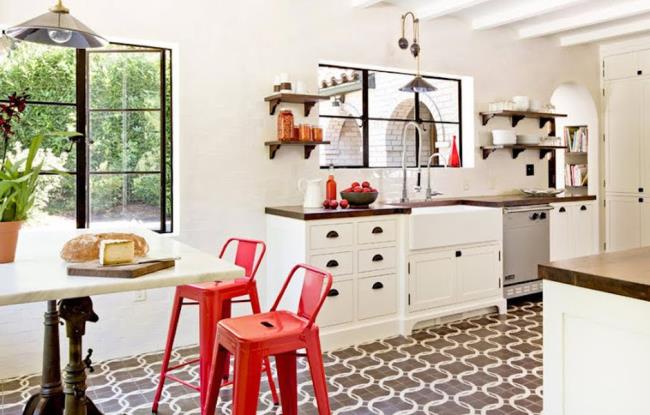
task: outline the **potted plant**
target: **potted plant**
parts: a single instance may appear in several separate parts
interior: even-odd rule
[[[9,263],[14,261],[19,231],[23,223],[28,217],[30,210],[34,204],[39,177],[43,164],[34,162],[45,135],[38,135],[31,140],[26,157],[13,161],[9,159],[8,154],[9,141],[15,133],[12,124],[20,119],[26,107],[26,102],[29,96],[24,93],[19,95],[15,93],[8,98],[8,103],[0,104],[0,134],[3,139],[3,149],[0,167],[0,263]],[[78,135],[77,133],[61,133],[56,136],[67,136]]]

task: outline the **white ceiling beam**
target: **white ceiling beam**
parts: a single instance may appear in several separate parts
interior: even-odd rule
[[[560,10],[587,1],[585,0],[530,0],[519,2],[516,6],[504,8],[491,13],[487,13],[472,20],[472,26],[474,30],[480,30],[491,29],[510,24]]]
[[[520,38],[529,38],[545,36],[579,28],[633,16],[650,11],[650,1],[646,0],[637,0],[626,2],[617,2],[613,5],[609,5],[598,9],[585,12],[522,27],[518,31]]]
[[[368,8],[382,2],[382,0],[351,0],[351,4],[353,8]]]
[[[430,20],[451,14],[485,3],[492,0],[436,0],[434,1],[430,1],[427,5],[420,8],[415,11],[415,15],[422,20]]]
[[[560,42],[561,46],[571,46],[595,42],[611,38],[650,31],[650,18],[639,20],[632,22],[606,26],[604,28],[589,30],[570,35],[567,35],[560,38]]]

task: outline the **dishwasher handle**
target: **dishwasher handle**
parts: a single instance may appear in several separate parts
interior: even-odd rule
[[[542,206],[538,205],[537,206],[515,207],[514,208],[508,207],[504,208],[504,212],[505,214],[512,213],[519,213],[534,212],[547,211],[554,210],[555,208],[551,206],[545,205]]]

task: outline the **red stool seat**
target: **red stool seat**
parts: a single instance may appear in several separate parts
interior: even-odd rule
[[[202,406],[207,394],[208,382],[217,327],[217,323],[222,319],[230,317],[231,313],[232,303],[250,302],[253,313],[260,313],[260,307],[256,283],[254,278],[265,253],[265,244],[259,241],[231,238],[225,243],[219,258],[223,257],[230,243],[237,241],[236,264],[244,268],[246,277],[224,282],[213,282],[183,285],[176,288],[172,313],[167,341],[162,363],[160,378],[152,406],[152,412],[157,412],[164,384],[167,379],[175,381],[200,392],[200,400]],[[199,333],[199,358],[171,367],[169,363],[182,307],[187,305],[198,305],[200,322]],[[187,365],[199,362],[199,385],[192,384],[175,376],[171,372]],[[264,363],[264,369],[268,378],[270,388],[275,404],[279,402],[268,359]],[[230,384],[227,369],[223,375],[223,381],[224,385]],[[258,245],[262,247],[256,262],[255,258]]]
[[[204,415],[213,415],[222,384],[221,380],[227,370],[229,353],[235,356],[232,414],[237,415],[252,415],[256,413],[260,383],[260,376],[265,360],[270,356],[275,356],[281,395],[282,413],[286,415],[298,415],[297,389],[296,350],[306,349],[315,394],[320,415],[329,414],[330,410],[318,328],[314,321],[331,287],[332,275],[306,265],[297,265],[291,271],[270,312],[221,320],[218,325],[216,342],[211,366],[210,381],[203,411]],[[299,269],[305,271],[298,312],[294,313],[277,308],[292,278]]]

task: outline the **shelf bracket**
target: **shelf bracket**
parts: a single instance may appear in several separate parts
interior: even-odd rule
[[[280,104],[281,100],[279,99],[269,100],[269,111],[270,115],[274,115],[278,105]]]
[[[305,102],[304,105],[304,116],[307,117],[309,116],[311,110],[316,104],[316,102]]]
[[[495,117],[495,115],[493,114],[481,114],[482,120],[482,125],[485,126],[486,126],[491,119]]]
[[[512,115],[511,118],[511,124],[513,128],[517,126],[519,122],[525,118],[526,118],[525,115]]]
[[[304,148],[304,157],[305,159],[309,159],[312,152],[316,147],[315,145],[305,145]]]
[[[497,148],[483,148],[481,149],[482,153],[482,157],[484,160],[488,158],[490,154],[497,150],[495,149]]]
[[[271,160],[274,159],[275,156],[277,151],[278,151],[281,146],[282,145],[276,144],[272,144],[270,145],[269,146],[269,155]]]
[[[550,153],[554,151],[555,150],[549,149],[540,149],[539,152],[539,159],[544,159],[545,156]]]
[[[519,154],[526,150],[524,149],[526,148],[512,148],[512,158],[515,159],[519,156]]]
[[[545,125],[549,122],[551,122],[555,120],[552,118],[547,118],[541,117],[539,120],[539,129],[544,128]]]

